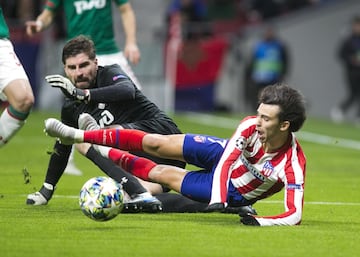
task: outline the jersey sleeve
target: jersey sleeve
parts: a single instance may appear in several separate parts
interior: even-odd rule
[[[292,152],[292,156],[289,161],[285,171],[285,181],[283,181],[285,185],[284,200],[285,212],[278,215],[273,216],[255,217],[261,226],[282,225],[299,225],[301,222],[303,210],[304,188],[304,177],[306,166],[306,161],[304,155],[299,147],[295,147]]]
[[[122,4],[128,3],[128,0],[113,0],[117,6],[124,5]]]
[[[128,77],[124,73],[121,69],[119,65],[115,64],[116,65],[106,66],[98,69],[97,84],[96,88],[89,89],[90,93],[90,102],[99,102],[106,103],[123,101],[134,100],[136,93],[136,87]]]

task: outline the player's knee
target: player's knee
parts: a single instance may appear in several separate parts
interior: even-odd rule
[[[24,95],[20,102],[20,111],[27,112],[33,107],[34,103],[35,102],[34,97],[32,93],[28,93]]]
[[[184,170],[177,167],[172,166],[168,165],[163,165],[159,164],[154,167],[149,174],[149,178],[153,181],[161,184],[171,189],[178,191],[182,182],[183,178],[185,174]]]
[[[9,102],[12,107],[16,110],[20,112],[25,112],[23,113],[29,112],[32,107],[34,104],[35,100],[30,86],[27,82],[20,80],[18,80],[11,83],[18,83],[17,86],[13,86],[11,90],[7,92],[9,94],[8,97]],[[23,90],[19,90],[20,87]]]
[[[34,104],[34,97],[30,95],[26,95],[19,97],[15,99],[16,100],[10,103],[13,108],[18,111],[21,112],[25,113],[29,112]]]

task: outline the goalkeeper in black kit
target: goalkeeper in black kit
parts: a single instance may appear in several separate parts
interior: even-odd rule
[[[66,96],[61,113],[61,119],[63,123],[72,127],[88,130],[109,127],[115,127],[127,129],[136,129],[151,133],[166,134],[180,134],[181,132],[173,120],[169,117],[144,95],[125,74],[117,64],[109,66],[98,66],[93,41],[86,37],[81,35],[68,41],[63,48],[62,59],[67,78],[60,75],[49,75],[45,79],[51,86],[60,88]],[[124,171],[110,160],[101,156],[90,144],[85,143],[76,145],[77,150],[89,159],[109,176],[122,183],[128,197],[125,203],[125,212],[135,212],[139,211],[152,212],[164,211],[169,212],[192,212],[203,211],[207,205],[186,198],[177,194],[163,193],[169,191],[159,184],[143,181]],[[65,145],[56,140],[53,152],[51,156],[43,185],[39,191],[28,195],[26,203],[30,205],[46,205],[50,200],[67,164],[72,145]],[[141,152],[134,152],[135,155],[144,156],[160,164],[168,164],[184,168],[185,162],[157,158]],[[95,118],[97,124],[92,123]]]

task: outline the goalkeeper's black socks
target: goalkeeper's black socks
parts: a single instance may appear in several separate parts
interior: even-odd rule
[[[127,172],[122,169],[109,159],[102,156],[91,146],[85,156],[92,161],[104,172],[110,177],[122,184],[124,190],[130,195],[134,195],[143,193],[147,191],[134,176]]]

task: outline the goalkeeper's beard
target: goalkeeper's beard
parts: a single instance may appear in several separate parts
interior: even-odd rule
[[[85,89],[93,87],[91,85],[93,84],[87,79],[83,79],[75,81],[75,86],[80,89]]]

